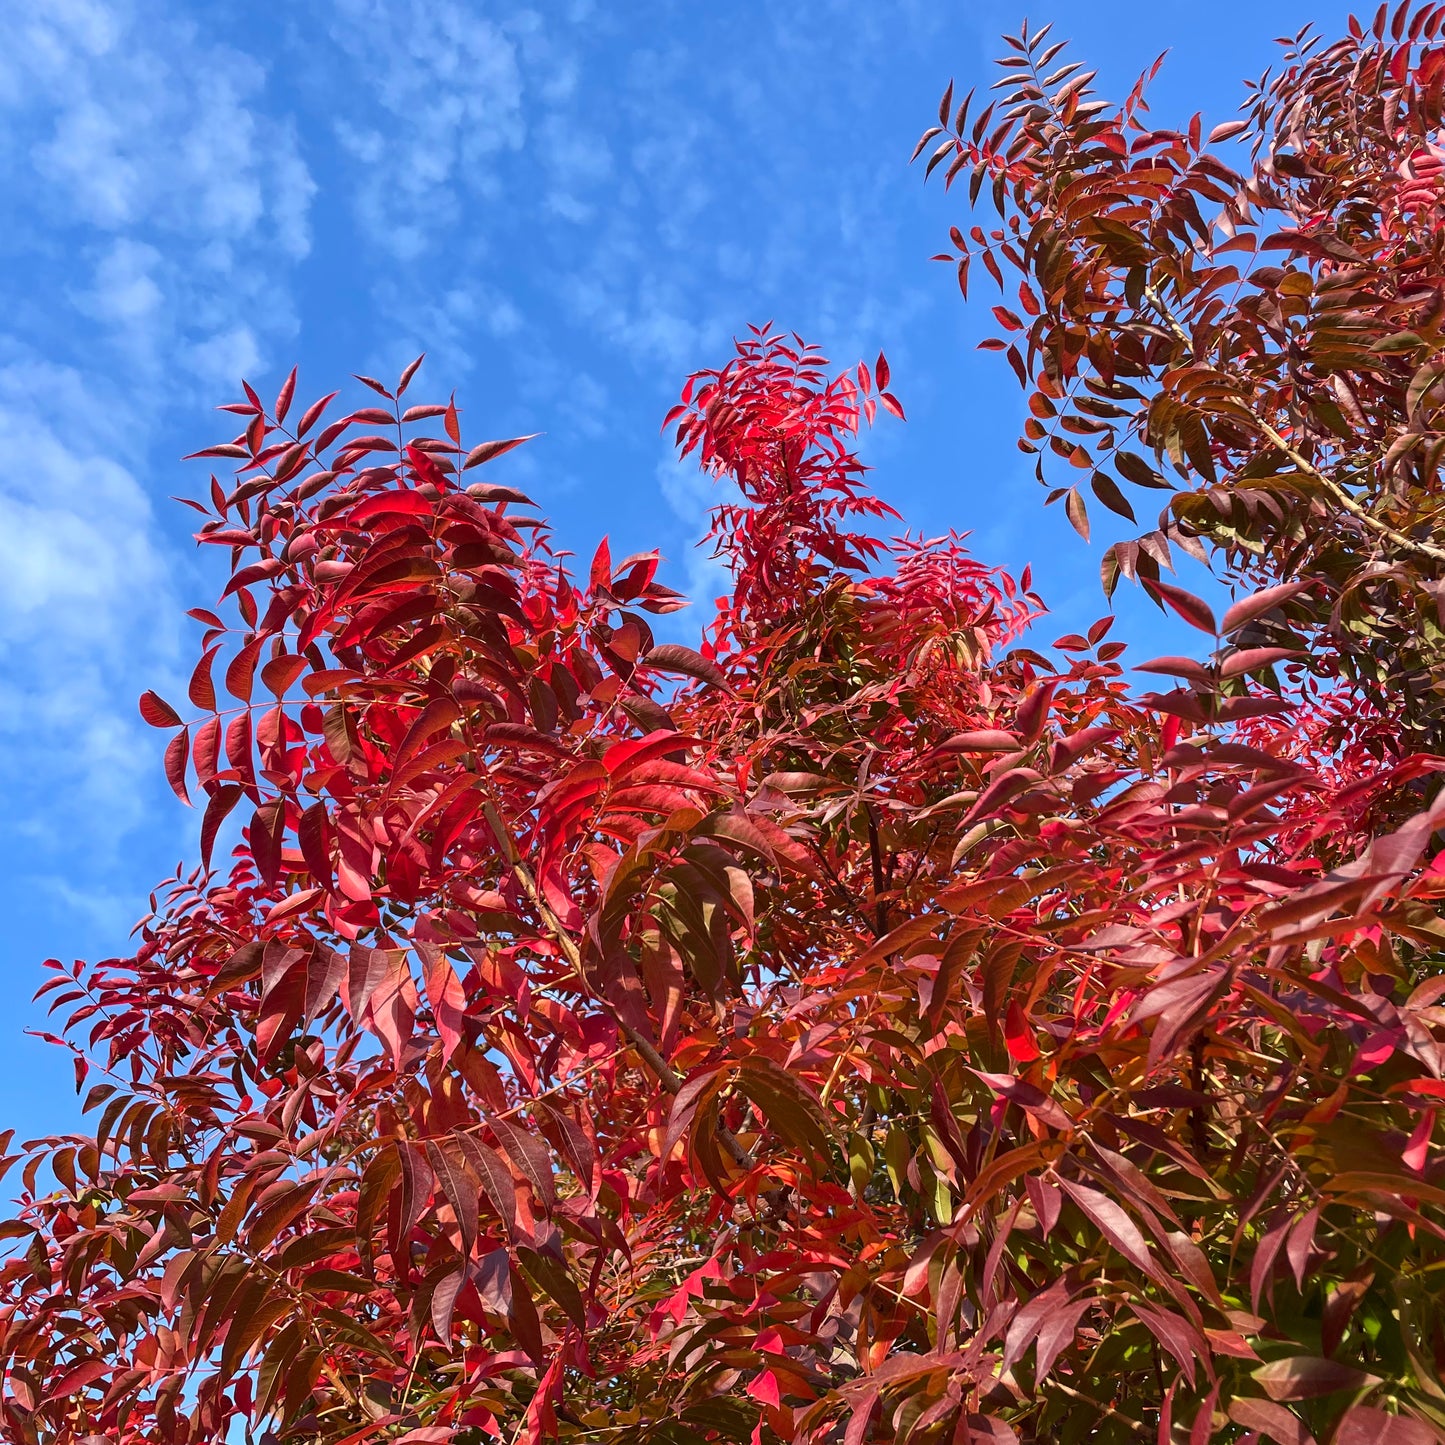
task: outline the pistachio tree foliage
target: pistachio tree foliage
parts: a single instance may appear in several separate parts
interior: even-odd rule
[[[895,401],[885,360],[837,374],[797,339],[754,330],[722,368],[693,375],[668,419],[682,451],[729,485],[711,535],[732,576],[695,650],[655,639],[652,619],[679,607],[650,552],[568,573],[525,496],[477,477],[517,440],[471,444],[456,406],[414,403],[414,368],[338,419],[245,389],[198,535],[231,565],[182,709],[147,692],[141,713],[168,734],[166,776],[198,808],[200,868],[165,883],[128,958],[51,968],[44,992],[75,1060],[92,1133],[20,1144],[0,1292],[4,1438],[27,1442],[801,1442],[1252,1442],[1419,1445],[1444,1439],[1445,998],[1438,624],[1436,370],[1444,308],[1434,142],[1445,63],[1438,6],[1385,16],[1329,49],[1296,43],[1282,75],[1256,91],[1233,162],[1210,157],[1202,130],[1148,131],[1140,92],[1112,110],[1036,36],[1010,42],[1003,106],[981,122],[945,101],[935,165],[997,202],[1000,226],[954,237],[1020,295],[998,314],[1031,397],[1028,444],[1125,513],[1123,483],[1173,490],[1158,528],[1113,548],[1105,580],[1137,576],[1199,632],[1198,657],[1145,660],[1132,680],[1108,618],[1043,650],[1033,587],[973,560],[957,536],[911,536],[867,484],[855,436]],[[1238,587],[1222,616],[1162,575],[1173,546],[1203,550]]]

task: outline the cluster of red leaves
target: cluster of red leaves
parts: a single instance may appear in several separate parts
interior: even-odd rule
[[[605,544],[575,586],[516,493],[465,476],[508,443],[462,450],[455,407],[366,408],[310,437],[320,407],[286,431],[290,383],[269,413],[249,392],[232,491],[217,485],[201,539],[231,549],[233,628],[211,611],[190,697],[206,716],[194,733],[157,697],[143,711],[169,728],[171,781],[203,792],[202,848],[245,802],[230,872],[174,880],[132,959],[61,969],[44,990],[108,1079],[90,1089],[96,1134],[30,1145],[5,1288],[6,1430],[16,1440],[214,1441],[238,1421],[296,1440],[594,1437],[708,1439],[1094,1438],[1176,1420],[1266,1426],[1299,1399],[1339,1414],[1340,1390],[1376,1392],[1348,1421],[1414,1425],[1381,1403],[1429,1414],[1444,1338],[1428,1279],[1441,1262],[1440,1017],[1428,972],[1439,874],[1419,871],[1434,814],[1372,841],[1351,820],[1429,759],[1335,784],[1295,760],[1289,702],[1228,688],[1248,657],[1226,641],[1287,607],[1293,588],[1245,599],[1222,620],[1223,652],[1169,693],[1130,698],[1105,623],[1060,643],[1066,667],[1010,644],[1039,605],[949,540],[890,543],[842,529],[849,515],[878,516],[850,449],[863,378],[826,379],[820,357],[758,334],[728,367],[690,382],[679,437],[740,489],[715,534],[737,577],[705,655],[654,641],[644,614],[675,607],[650,555],[611,564]],[[1193,622],[1216,631],[1200,602],[1169,592]],[[444,437],[409,434],[439,415]]]
[[[1120,107],[1092,97],[1087,73],[1041,31],[1012,38],[996,100],[973,115],[972,92],[955,110],[950,89],[917,151],[978,202],[987,187],[999,224],[952,229],[953,256],[965,295],[973,262],[981,262],[1004,294],[992,311],[1003,333],[985,344],[1003,352],[1030,396],[1022,446],[1086,540],[1092,527],[1085,495],[1132,523],[1139,489],[1172,494],[1153,528],[1109,547],[1102,562],[1106,592],[1122,577],[1157,580],[1177,546],[1204,561],[1207,549],[1238,579],[1321,578],[1308,616],[1335,671],[1390,722],[1380,744],[1404,730],[1412,746],[1445,752],[1445,548],[1436,541],[1445,409],[1445,208],[1439,144],[1445,109],[1445,6],[1405,1],[1325,47],[1307,30],[1288,42],[1282,68],[1253,87],[1245,116],[1205,132],[1198,114],[1181,130],[1147,125],[1143,79]]]
[[[1441,759],[1336,743],[1359,709],[1256,680],[1293,651],[1332,666],[1312,608],[1327,579],[1275,583],[1214,617],[1205,603],[1156,577],[1155,594],[1210,640],[1209,656],[1144,663],[1168,690],[1131,690],[1107,618],[1044,654],[1024,644],[1039,599],[947,538],[887,540],[853,442],[877,401],[896,412],[885,361],[836,376],[802,343],[755,331],[725,367],[692,377],[674,413],[679,445],[730,486],[712,535],[734,578],[699,651],[655,641],[648,617],[678,606],[649,553],[568,576],[518,492],[467,478],[517,441],[463,447],[456,405],[404,405],[414,366],[373,405],[322,428],[327,397],[289,429],[294,375],[271,408],[247,388],[228,486],[215,481],[200,540],[230,550],[230,578],[189,687],[196,723],[147,693],[176,791],[201,798],[201,870],[168,883],[128,959],[61,967],[44,987],[76,1058],[95,1132],[20,1147],[21,1199],[0,1273],[4,1437],[37,1445],[192,1445],[259,1434],[276,1441],[896,1442],[1254,1442],[1421,1445],[1444,1438],[1445,1076],[1443,803],[1420,809]]]

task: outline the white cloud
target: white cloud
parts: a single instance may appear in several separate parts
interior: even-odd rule
[[[148,686],[174,691],[182,621],[172,579],[193,572],[188,555],[174,550],[152,508],[153,447],[173,457],[170,407],[188,408],[264,368],[272,345],[295,332],[291,274],[309,247],[313,185],[292,122],[267,112],[267,71],[254,58],[213,39],[178,0],[0,0],[0,183],[10,200],[7,238],[25,258],[6,278],[7,315],[0,336],[0,775],[7,794],[7,832],[32,840],[27,862],[41,872],[58,856],[71,876],[84,867],[92,895],[142,825],[154,832],[159,740],[136,716],[135,697]]]
[[[198,376],[213,388],[234,387],[238,378],[256,374],[262,363],[262,355],[255,333],[249,325],[239,324],[212,335],[190,347],[188,353],[191,364]]]
[[[33,154],[38,169],[68,195],[70,204],[81,218],[101,227],[116,227],[131,220],[137,204],[138,177],[134,163],[121,152],[122,130],[117,117],[86,97],[70,103],[57,117],[49,138],[36,146]]]
[[[132,360],[153,368],[194,361],[208,385],[215,341],[242,323],[280,335],[292,329],[290,298],[274,282],[309,249],[309,211],[315,190],[290,122],[271,118],[262,106],[267,74],[253,58],[202,37],[194,23],[157,0],[51,0],[40,6],[0,0],[0,116],[8,138],[0,154],[0,178],[39,237],[73,236],[97,259],[92,287],[70,293],[84,314],[111,327],[111,340]]]
[[[503,29],[455,0],[336,0],[332,38],[348,56],[351,96],[374,100],[384,113],[340,117],[335,125],[338,138],[362,171],[356,204],[363,228],[373,243],[401,259],[410,260],[435,247],[458,217],[459,191],[485,195],[495,190],[489,164],[496,153],[517,148],[523,141],[522,84],[514,35],[534,28],[537,18],[524,10]]]
[[[132,468],[116,459],[110,399],[91,393],[79,373],[20,353],[0,369],[0,713],[0,765],[11,801],[9,827],[89,852],[115,845],[124,831],[140,822],[154,760],[126,692],[137,669],[157,677],[172,665],[175,650],[174,603],[168,586],[168,564],[155,538],[151,505]]]
[[[537,129],[535,147],[551,179],[551,187],[544,203],[550,212],[574,223],[584,223],[593,217],[596,207],[588,194],[596,191],[613,173],[613,160],[610,148],[595,126],[583,124],[578,117],[565,118],[561,113],[552,112]],[[552,89],[550,93],[560,102],[570,98],[572,89],[570,85],[564,90]]]
[[[78,294],[77,304],[88,314],[100,320],[131,327],[143,325],[164,303],[163,291],[152,274],[162,262],[161,253],[154,247],[143,242],[122,238],[114,241],[101,255],[95,266],[92,289]]]
[[[60,217],[114,230],[143,224],[180,237],[204,237],[221,231],[232,238],[271,242],[293,257],[304,253],[310,241],[300,221],[312,191],[289,127],[271,120],[254,106],[264,86],[265,72],[250,56],[202,41],[189,23],[146,6],[117,3],[106,7],[45,5],[14,16],[0,97],[37,131],[30,149],[30,162],[49,185],[44,198]],[[81,13],[93,23],[78,24]]]

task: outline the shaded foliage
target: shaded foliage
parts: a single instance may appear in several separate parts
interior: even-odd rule
[[[1373,745],[1445,749],[1441,602],[1445,547],[1437,538],[1445,393],[1441,127],[1445,15],[1439,5],[1399,5],[1326,47],[1308,30],[1286,42],[1282,68],[1252,86],[1243,117],[1205,132],[1198,114],[1181,130],[1150,127],[1142,81],[1119,107],[1093,97],[1087,73],[1041,31],[1012,39],[998,96],[986,107],[946,99],[918,151],[977,202],[990,197],[999,225],[951,232],[964,294],[975,262],[988,270],[1004,293],[995,340],[1030,393],[1024,448],[1080,533],[1090,535],[1090,500],[1133,523],[1150,490],[1172,494],[1153,528],[1109,547],[1102,564],[1107,592],[1123,577],[1157,580],[1175,548],[1219,558],[1230,576],[1320,580],[1292,609],[1317,629],[1333,675],[1346,677],[1382,718]]]

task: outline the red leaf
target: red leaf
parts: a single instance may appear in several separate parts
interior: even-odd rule
[[[232,696],[244,703],[250,703],[253,689],[254,676],[262,642],[261,637],[255,637],[240,649],[227,668],[225,676],[225,686]]]
[[[450,1344],[452,1337],[452,1324],[456,1302],[468,1280],[468,1272],[462,1264],[435,1285],[432,1295],[430,1309],[432,1323],[439,1339]],[[419,1435],[438,1441],[450,1441],[456,1438],[452,1430],[433,1427],[423,1427],[418,1431],[412,1431],[402,1438],[416,1440]]]
[[[1012,752],[1020,750],[1022,744],[1014,734],[998,729],[985,729],[955,734],[940,745],[941,751],[969,753]]]
[[[1058,1357],[1072,1342],[1080,1319],[1093,1303],[1090,1299],[1082,1299],[1050,1311],[1041,1323],[1036,1343],[1036,1360],[1035,1379],[1036,1383],[1046,1380]]]
[[[485,463],[508,452],[541,434],[535,433],[510,439],[485,442],[472,449],[468,454],[463,464],[463,470]]]
[[[507,1228],[510,1237],[518,1234],[517,1194],[515,1178],[497,1152],[470,1134],[460,1134],[455,1137],[494,1208]]]
[[[211,863],[211,856],[216,836],[223,821],[234,808],[242,795],[242,788],[234,783],[218,786],[211,796],[203,815],[200,839],[200,854],[203,867],[209,870]]]
[[[315,882],[328,891],[334,891],[335,878],[329,843],[329,830],[325,802],[318,801],[303,811],[298,822],[298,844],[307,868]]]
[[[400,1067],[403,1049],[412,1036],[415,1019],[416,991],[411,975],[401,952],[388,950],[383,955],[386,970],[368,1002],[371,1029],[386,1046],[395,1066]]]
[[[316,943],[308,965],[306,990],[303,1013],[303,1024],[308,1027],[336,998],[346,973],[348,960],[338,952],[324,944]]]
[[[100,1360],[90,1360],[79,1365],[62,1376],[53,1384],[53,1399],[67,1399],[107,1376],[112,1372],[112,1366]]]
[[[1423,1422],[1407,1416],[1390,1414],[1374,1406],[1356,1405],[1348,1410],[1336,1428],[1331,1445],[1437,1445],[1440,1436]]]
[[[262,682],[278,699],[282,698],[295,681],[310,665],[305,657],[291,654],[283,654],[270,660],[261,669]]]
[[[387,972],[387,959],[384,951],[353,943],[349,957],[347,978],[343,990],[343,1001],[351,1017],[359,1024],[366,1024],[371,998]]]
[[[262,805],[255,810],[248,831],[250,850],[262,882],[268,887],[274,887],[279,875],[285,815],[283,803],[279,799]]]
[[[297,437],[304,437],[338,393],[332,392],[312,404],[303,415],[302,419],[297,431]]]
[[[1159,1271],[1138,1228],[1118,1204],[1100,1191],[1062,1177],[1059,1182],[1064,1190],[1114,1247],[1127,1259],[1151,1278],[1158,1278]]]
[[[1207,139],[1209,145],[1219,144],[1240,134],[1248,129],[1250,122],[1244,118],[1220,123],[1211,129]]]
[[[1429,1159],[1430,1147],[1436,1119],[1436,1110],[1426,1109],[1421,1112],[1420,1117],[1402,1153],[1402,1160],[1413,1173],[1422,1174]]]
[[[781,1394],[778,1379],[772,1369],[766,1369],[753,1377],[746,1387],[746,1393],[766,1405],[776,1409],[781,1405]]]
[[[249,712],[240,712],[231,722],[226,730],[226,753],[228,762],[242,777],[247,784],[254,784],[254,769],[252,753],[252,720]]]
[[[1065,498],[1065,510],[1071,524],[1086,543],[1090,538],[1090,527],[1086,506],[1077,488],[1069,488]]]
[[[187,454],[182,460],[222,457],[236,459],[249,459],[250,453],[247,448],[234,444],[227,443],[205,448],[195,453]]]
[[[194,668],[188,688],[188,696],[194,705],[208,711],[214,711],[216,706],[216,697],[211,675],[211,666],[221,644],[216,644],[204,652]]]
[[[1212,635],[1217,635],[1218,630],[1212,610],[1204,601],[1184,589],[1163,581],[1145,577],[1141,579],[1146,590],[1167,605],[1192,626]]]
[[[1018,1062],[1028,1062],[1041,1057],[1034,1032],[1019,1002],[1015,999],[1009,1002],[1004,1025],[1004,1036],[1008,1054]]]
[[[538,1201],[548,1210],[556,1203],[555,1181],[551,1157],[545,1144],[532,1132],[498,1116],[491,1121],[492,1129],[506,1155],[529,1182]]]
[[[1170,655],[1149,660],[1141,664],[1136,664],[1134,670],[1170,676],[1179,677],[1212,688],[1214,680],[1208,668],[1196,660],[1185,657]]]
[[[443,1060],[450,1058],[463,1036],[462,1030],[466,1007],[466,997],[460,980],[444,952],[438,949],[426,963],[424,979],[427,996],[441,1041]]]
[[[1221,628],[1223,635],[1230,635],[1244,627],[1247,623],[1262,615],[1309,588],[1312,584],[1308,582],[1292,582],[1265,589],[1232,604],[1225,613]]]
[[[1256,670],[1299,654],[1297,649],[1274,647],[1261,647],[1232,652],[1225,659],[1220,670],[1221,677],[1231,677]]]
[[[970,1066],[970,1070],[994,1092],[1013,1103],[1051,1128],[1068,1129],[1073,1121],[1059,1103],[1035,1085],[1014,1076],[989,1073]]]
[[[181,726],[183,721],[173,708],[153,691],[148,690],[140,695],[139,710],[144,721],[153,727],[162,728]]]
[[[461,1251],[464,1259],[470,1258],[477,1238],[478,1226],[478,1180],[468,1166],[466,1153],[454,1139],[443,1141],[429,1140],[425,1141],[429,1164],[455,1214],[461,1239]]]
[[[222,722],[220,716],[214,716],[206,721],[198,730],[193,751],[193,760],[198,782],[205,788],[217,777],[222,733]]]
[[[425,358],[425,351],[404,368],[399,380],[396,392],[398,397],[404,394]]]
[[[1314,1439],[1300,1419],[1282,1405],[1259,1399],[1244,1397],[1231,1400],[1228,1410],[1230,1420],[1248,1430],[1256,1431],[1281,1445],[1315,1445]],[[1381,1437],[1370,1436],[1370,1445],[1377,1445]]]
[[[1173,1312],[1140,1300],[1130,1301],[1131,1309],[1182,1368],[1191,1389],[1195,1386],[1197,1360],[1208,1356],[1209,1348],[1204,1336],[1187,1320]]]
[[[165,774],[173,790],[183,803],[190,807],[190,801],[186,786],[186,773],[190,748],[189,729],[185,728],[173,737],[166,749],[164,759]]]
[[[604,536],[598,544],[591,563],[589,575],[590,585],[594,592],[600,590],[604,591],[610,589],[612,578],[611,559],[608,538]]]
[[[297,377],[297,368],[293,366],[291,371],[281,386],[274,408],[274,417],[278,424],[284,421],[293,399]]]
[[[1253,1375],[1273,1401],[1284,1401],[1310,1399],[1345,1390],[1355,1391],[1380,1383],[1379,1377],[1338,1361],[1308,1356],[1295,1356],[1273,1361],[1253,1371]]]
[[[642,659],[647,666],[670,672],[680,673],[724,690],[730,690],[725,676],[715,664],[691,648],[678,644],[663,644],[652,648]]]

